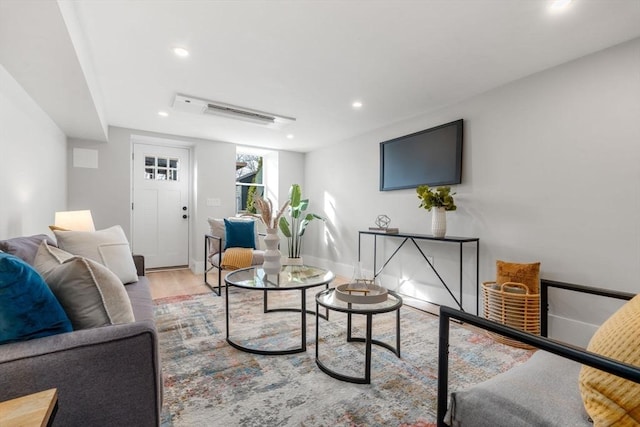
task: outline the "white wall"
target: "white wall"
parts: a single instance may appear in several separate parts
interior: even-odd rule
[[[309,235],[306,251],[345,272],[357,257],[358,231],[373,225],[377,214],[386,213],[401,231],[429,234],[431,214],[418,208],[418,200],[413,190],[379,192],[379,142],[461,118],[465,119],[464,130],[463,184],[455,186],[457,211],[448,213],[448,235],[480,237],[480,282],[495,279],[495,259],[523,262],[541,261],[542,278],[552,279],[633,292],[640,292],[640,95],[640,38],[632,41],[531,76],[454,105],[309,154],[306,160],[306,192],[332,221]],[[560,314],[552,320],[551,331],[554,336],[584,344],[597,324],[607,316],[585,308],[601,302],[554,293],[551,297],[551,311]],[[401,276],[423,295],[434,295],[439,303],[453,305],[452,301],[440,292],[432,275],[425,272],[426,265],[413,252],[403,250],[387,271],[396,282],[384,284],[396,288]],[[455,250],[444,250],[441,245],[426,245],[425,251],[444,272],[447,282],[458,280]],[[475,295],[475,277],[465,277],[465,297],[470,304]],[[473,255],[465,254],[464,260],[466,271],[473,271]],[[573,322],[563,322],[561,317],[571,318]],[[387,255],[393,245],[384,246]]]
[[[231,143],[190,138],[115,127],[109,127],[109,141],[105,143],[70,138],[68,151],[69,209],[91,209],[97,230],[116,224],[121,225],[127,235],[131,239],[130,227],[131,217],[131,162],[132,138],[141,142],[185,146],[190,148],[193,171],[192,182],[192,205],[190,209],[190,268],[196,272],[202,272],[204,261],[204,234],[209,232],[207,217],[221,218],[235,215],[235,171],[236,145]],[[290,183],[303,181],[304,171],[304,155],[298,153],[276,152],[271,155],[278,166],[279,173],[277,177],[279,187],[287,186],[283,194],[280,187],[281,201],[286,197]],[[79,168],[72,165],[73,148],[84,148],[98,151],[98,168]],[[220,203],[216,206],[207,206],[207,199],[218,199]]]
[[[131,240],[131,157],[133,140],[140,142],[190,147],[193,171],[192,180],[192,202],[190,208],[190,262],[192,266],[203,257],[203,236],[208,229],[206,220],[208,216],[232,215],[234,211],[235,196],[234,183],[235,145],[222,142],[208,141],[116,127],[109,127],[109,141],[105,143],[73,139],[69,141],[69,207],[75,209],[91,209],[97,230],[116,224],[121,225]],[[75,147],[98,150],[98,169],[74,168],[71,160],[72,152]],[[220,206],[211,207],[206,205],[206,198],[220,198]]]
[[[130,133],[125,129],[114,127],[109,127],[109,142],[102,142],[69,138],[67,157],[68,165],[68,202],[70,210],[91,210],[96,229],[103,229],[117,224],[121,225],[126,234],[130,237],[130,215],[131,201],[129,192],[131,173],[131,154]],[[98,168],[75,167],[73,163],[73,148],[96,150],[98,158]]]
[[[67,185],[66,176],[66,138],[63,133],[5,69],[0,65],[0,155],[2,167],[0,167],[0,239],[34,234],[49,233],[48,225],[53,224],[55,211],[66,210]]]
[[[235,215],[235,170],[236,144],[216,143],[208,141],[197,144],[195,149],[197,161],[196,165],[198,194],[196,199],[198,218],[196,225],[197,229],[193,235],[195,239],[191,266],[192,270],[199,273],[203,271],[204,265],[204,254],[203,237],[209,230],[207,218],[222,218]],[[274,204],[280,206],[288,196],[288,191],[291,184],[302,182],[304,177],[304,154],[282,151],[274,151],[263,154],[266,185],[272,186],[267,195],[272,200]],[[221,206],[216,207],[206,206],[206,198],[217,198],[221,200]]]

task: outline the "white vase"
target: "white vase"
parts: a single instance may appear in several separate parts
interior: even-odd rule
[[[283,264],[286,265],[292,265],[297,266],[304,265],[303,258],[301,257],[295,257],[297,258],[289,257],[285,257],[283,260]]]
[[[445,237],[446,231],[446,211],[444,207],[436,207],[432,209],[432,233],[434,237],[441,238]]]
[[[266,249],[264,253],[264,261],[262,265],[263,270],[268,274],[278,274],[281,270],[281,254],[278,248],[279,247],[280,239],[277,228],[267,228],[267,234],[264,239]]]

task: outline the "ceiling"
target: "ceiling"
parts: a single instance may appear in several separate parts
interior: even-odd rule
[[[460,101],[509,82],[608,47],[640,36],[640,0],[574,0],[565,11],[551,13],[549,0],[396,0],[288,1],[126,0],[42,1],[0,0],[0,62],[69,137],[106,140],[109,125],[174,135],[226,141],[244,145],[304,152],[334,144],[388,125]],[[220,117],[182,112],[171,108],[176,93],[297,118],[295,122],[278,129]],[[185,58],[175,56],[172,47],[186,47],[191,54]],[[351,108],[354,100],[364,103],[360,109]],[[167,117],[158,116],[159,110],[169,113]]]

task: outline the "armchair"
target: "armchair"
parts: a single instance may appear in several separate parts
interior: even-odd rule
[[[258,233],[257,226],[257,222],[253,219],[236,218],[220,219],[209,218],[210,234],[205,234],[204,247],[204,282],[216,295],[221,296],[222,272],[227,267],[224,263],[225,260],[224,255],[227,249],[235,247],[243,247],[253,249],[251,253],[252,255],[249,266],[261,265],[264,261],[264,251],[259,248],[259,237],[262,233]],[[217,285],[209,283],[208,278],[208,273],[214,269],[217,270]],[[247,227],[227,227],[224,221],[229,222],[247,225]]]
[[[640,385],[640,367],[620,362],[610,358],[547,338],[547,316],[548,288],[553,287],[573,291],[626,300],[633,298],[633,294],[545,280],[541,280],[541,300],[542,336],[537,336],[449,307],[440,307],[438,372],[437,425],[441,427],[446,425],[457,426],[471,425],[480,427],[485,426],[588,426],[593,427],[585,410],[579,388],[579,378],[581,366],[586,365],[631,381]],[[449,409],[448,381],[449,323],[451,319],[515,340],[539,349],[527,362],[467,390],[452,393]]]

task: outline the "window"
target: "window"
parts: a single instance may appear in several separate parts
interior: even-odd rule
[[[145,156],[145,179],[150,180],[178,181],[179,160],[175,158]]]
[[[237,153],[236,158],[236,213],[246,213],[244,212],[257,213],[253,203],[256,196],[263,196],[265,193],[265,188],[263,180],[263,158],[258,155],[243,153]]]

